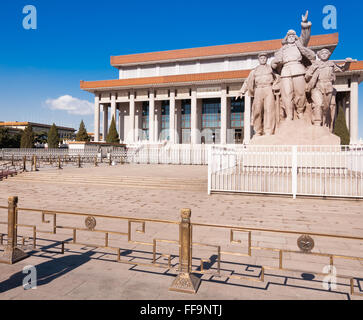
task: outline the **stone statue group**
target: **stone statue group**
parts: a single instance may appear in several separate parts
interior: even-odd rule
[[[336,111],[336,92],[333,86],[336,79],[335,73],[346,70],[351,59],[347,58],[344,65],[340,66],[329,60],[331,53],[328,49],[323,49],[316,53],[307,47],[311,33],[311,24],[308,20],[308,11],[302,18],[300,39],[294,30],[289,30],[282,42],[282,48],[276,52],[270,66],[267,62],[268,58],[267,53],[260,53],[258,57],[260,65],[250,72],[249,77],[244,83],[239,93],[239,98],[248,92],[249,96],[253,97],[252,114],[252,121],[256,136],[273,135],[280,120],[291,121],[304,118],[307,101],[311,102],[311,123],[316,126],[327,126],[332,133]]]

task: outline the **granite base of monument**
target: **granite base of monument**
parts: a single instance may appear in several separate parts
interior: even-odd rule
[[[254,136],[251,140],[250,144],[253,145],[322,145],[340,145],[340,137],[337,136],[331,133],[327,127],[319,126],[315,126],[311,124],[305,119],[298,119],[300,120],[286,121],[288,120],[281,121],[279,125],[276,130],[275,134],[270,136]]]

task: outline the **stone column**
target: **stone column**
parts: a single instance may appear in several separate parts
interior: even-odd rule
[[[129,134],[130,138],[130,143],[134,143],[135,141],[135,96],[133,91],[130,92],[129,108],[130,124],[129,128],[130,132]]]
[[[99,142],[100,140],[100,112],[99,95],[97,94],[95,94],[95,105],[94,124],[94,140],[95,142]]]
[[[251,97],[250,97],[247,95],[244,96],[245,102],[244,123],[244,143],[247,144],[250,142],[251,136]]]
[[[180,144],[181,142],[181,115],[182,101],[180,100],[176,100],[176,111],[175,128],[176,132],[175,143]]]
[[[176,132],[175,123],[175,90],[171,90],[170,92],[169,111],[169,131],[170,141],[172,144],[176,143],[176,135],[175,130]]]
[[[195,144],[197,143],[198,129],[198,124],[197,105],[197,95],[196,88],[193,88],[192,90],[191,103],[191,144]]]
[[[233,98],[228,98],[227,96],[227,144],[229,144],[233,142],[234,141],[233,132],[231,129],[231,99],[235,99]]]
[[[155,116],[155,97],[154,90],[151,90],[149,96],[149,142],[154,142],[155,140],[154,120]]]
[[[358,126],[359,119],[358,118],[358,86],[359,84],[357,75],[354,75],[351,82],[350,105],[351,114],[350,119],[351,128],[350,133],[350,140],[351,144],[358,143],[359,139]]]
[[[155,108],[154,127],[154,141],[158,142],[160,138],[161,126],[161,101],[159,100],[157,101],[155,101]]]
[[[222,86],[221,97],[221,124],[220,143],[222,144],[226,144],[227,142],[227,95],[226,86],[224,85]]]
[[[350,103],[348,98],[347,97],[347,93],[345,92],[343,97],[342,99],[343,109],[345,114],[346,122],[347,127],[350,133]]]
[[[116,93],[112,93],[111,96],[111,121],[113,116],[113,119],[114,117],[116,128],[116,130],[118,130],[116,114]]]
[[[118,127],[119,132],[120,142],[124,141],[124,111],[122,105],[120,105],[119,108],[119,115],[118,119],[119,125],[119,129]]]
[[[106,139],[108,131],[108,106],[107,104],[103,104],[103,134],[102,141],[106,142]]]

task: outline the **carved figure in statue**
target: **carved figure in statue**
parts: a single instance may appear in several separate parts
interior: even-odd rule
[[[275,53],[275,57],[271,64],[272,68],[280,74],[281,80],[281,90],[282,106],[286,115],[286,120],[293,120],[296,111],[297,118],[302,119],[304,114],[306,103],[306,92],[305,94],[306,83],[305,79],[306,67],[311,65],[316,58],[315,52],[308,48],[307,47],[310,39],[312,23],[307,21],[308,17],[308,12],[306,12],[305,16],[302,17],[301,27],[302,29],[300,39],[294,30],[289,30],[282,42],[282,48]]]
[[[254,97],[252,108],[252,119],[254,130],[257,136],[268,135],[273,135],[275,131],[276,120],[275,111],[275,99],[272,86],[276,77],[271,67],[267,62],[268,58],[266,53],[260,53],[258,57],[260,65],[251,71],[247,79],[244,83],[240,91],[239,97],[242,97],[248,91],[249,96]]]
[[[343,66],[339,66],[329,59],[332,53],[327,49],[322,49],[317,54],[319,60],[316,60],[309,68],[306,73],[305,78],[308,83],[306,89],[306,91],[311,93],[312,105],[312,124],[318,126],[325,126],[329,128],[331,133],[333,131],[336,112],[336,91],[333,86],[336,79],[335,72],[342,72],[346,70],[352,60],[353,59],[347,58]]]

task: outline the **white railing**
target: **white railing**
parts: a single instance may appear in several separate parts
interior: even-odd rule
[[[165,145],[147,144],[133,144],[124,149],[118,148],[108,148],[100,152],[99,148],[95,147],[91,149],[43,149],[2,149],[0,152],[1,159],[8,160],[14,158],[19,159],[25,156],[29,159],[35,155],[40,158],[49,157],[55,158],[67,156],[78,156],[89,158],[93,157],[101,158],[110,157],[116,162],[148,164],[169,164],[192,165],[208,165],[208,145],[201,144],[197,145],[182,144],[178,145],[164,144]]]
[[[157,147],[146,145],[142,145],[132,148],[128,148],[125,150],[111,153],[111,157],[123,157],[123,162],[128,163],[153,164],[169,164],[192,165],[208,165],[208,146],[204,145],[168,145],[161,147]]]
[[[215,192],[235,192],[275,194],[291,194],[295,199],[297,195],[363,198],[363,148],[355,146],[246,146],[242,149],[225,148],[212,145],[209,156],[208,179],[208,193]]]

